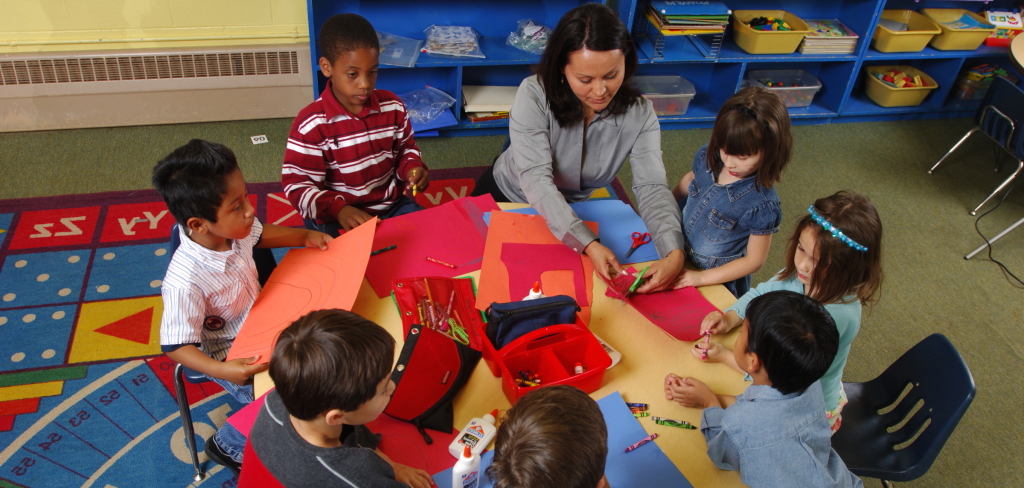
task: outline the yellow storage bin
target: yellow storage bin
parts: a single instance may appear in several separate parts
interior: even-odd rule
[[[872,45],[875,50],[885,53],[900,52],[917,52],[922,51],[935,35],[941,34],[940,26],[928,18],[912,10],[884,10],[881,18],[909,25],[907,31],[894,31],[887,28],[880,23],[877,27],[872,39]]]
[[[933,48],[940,50],[975,50],[983,43],[988,36],[996,30],[996,26],[991,26],[982,16],[963,9],[948,9],[926,8],[921,10],[921,13],[933,20],[939,25],[942,33],[933,38],[930,44]],[[966,14],[980,23],[990,25],[992,29],[955,29],[947,26],[942,23],[955,22]]]
[[[870,66],[866,68],[865,92],[874,102],[883,107],[891,107],[914,106],[920,105],[931,91],[938,87],[935,80],[922,71],[911,66],[900,65],[896,66]],[[925,87],[903,88],[894,88],[875,78],[874,73],[879,72],[886,73],[895,70],[905,73],[911,78],[919,76],[929,85]]]
[[[795,52],[804,37],[810,32],[810,28],[803,20],[791,13],[780,10],[734,10],[732,16],[733,37],[736,44],[747,52],[753,54],[790,54]],[[744,23],[759,17],[765,17],[782,19],[792,27],[792,31],[758,31]]]

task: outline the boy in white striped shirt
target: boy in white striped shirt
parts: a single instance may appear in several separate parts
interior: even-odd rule
[[[161,349],[169,358],[211,378],[243,404],[253,401],[251,379],[254,374],[266,369],[267,364],[255,364],[259,357],[223,361],[261,288],[252,254],[252,248],[297,247],[304,246],[326,249],[331,237],[316,231],[261,224],[255,217],[255,209],[248,200],[244,179],[232,151],[223,145],[195,139],[171,153],[154,167],[152,181],[179,225],[181,244],[172,256],[162,286],[164,309],[161,327]],[[245,438],[228,423],[207,441],[207,455],[237,472],[240,465]]]

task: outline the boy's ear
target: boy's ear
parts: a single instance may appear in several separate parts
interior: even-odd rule
[[[190,217],[186,222],[186,235],[191,236],[194,234],[202,234],[207,232],[206,225],[205,227],[206,220],[196,217]]]
[[[324,413],[325,421],[328,425],[342,425],[345,415],[343,411],[339,409],[333,409]]]
[[[325,57],[320,57],[318,62],[318,66],[320,67],[321,72],[325,77],[330,78],[331,76],[332,67],[330,61]]]
[[[610,486],[607,481],[607,477],[605,474],[599,481],[597,487],[595,488],[610,488]]]
[[[753,376],[756,373],[763,371],[763,364],[757,354],[753,352],[748,352],[749,356],[749,368],[747,372]]]

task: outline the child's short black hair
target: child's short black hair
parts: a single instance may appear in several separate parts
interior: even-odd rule
[[[318,43],[320,56],[326,58],[331,65],[344,53],[362,48],[379,50],[379,41],[375,30],[371,23],[364,18],[354,13],[344,13],[332,16],[323,23],[320,30]]]
[[[785,394],[802,391],[819,379],[827,372],[838,351],[839,335],[835,322],[825,307],[812,298],[796,292],[780,290],[758,296],[749,302],[746,314],[748,322],[747,350],[756,354],[763,365],[774,388]]]
[[[269,373],[275,384],[276,390],[289,414],[301,420],[310,420],[327,411],[337,409],[348,412],[354,411],[378,394],[378,385],[390,374],[394,357],[395,340],[387,331],[377,324],[351,312],[337,309],[312,311],[295,321],[280,333],[270,360]]]
[[[494,482],[494,488],[595,488],[604,475],[607,452],[607,430],[603,415],[595,401],[582,391],[572,386],[559,385],[536,389],[522,397],[508,412],[497,432],[493,462],[486,473]]]
[[[172,215],[180,225],[186,226],[189,218],[195,217],[217,223],[217,211],[221,204],[224,196],[227,176],[239,169],[235,155],[229,148],[220,144],[194,139],[176,149],[157,164],[153,169],[152,183],[163,199]]]

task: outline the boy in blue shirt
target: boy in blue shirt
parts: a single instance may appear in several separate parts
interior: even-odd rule
[[[823,306],[812,298],[790,291],[774,291],[751,300],[733,351],[738,365],[753,377],[753,383],[738,397],[716,396],[707,385],[693,378],[684,378],[671,374],[666,377],[666,397],[686,407],[703,408],[701,430],[707,441],[709,458],[721,469],[740,470],[741,480],[751,488],[784,487],[860,488],[864,483],[850,472],[830,444],[831,432],[824,411],[824,401],[818,381],[828,369],[837,353],[839,338],[835,323]]]

